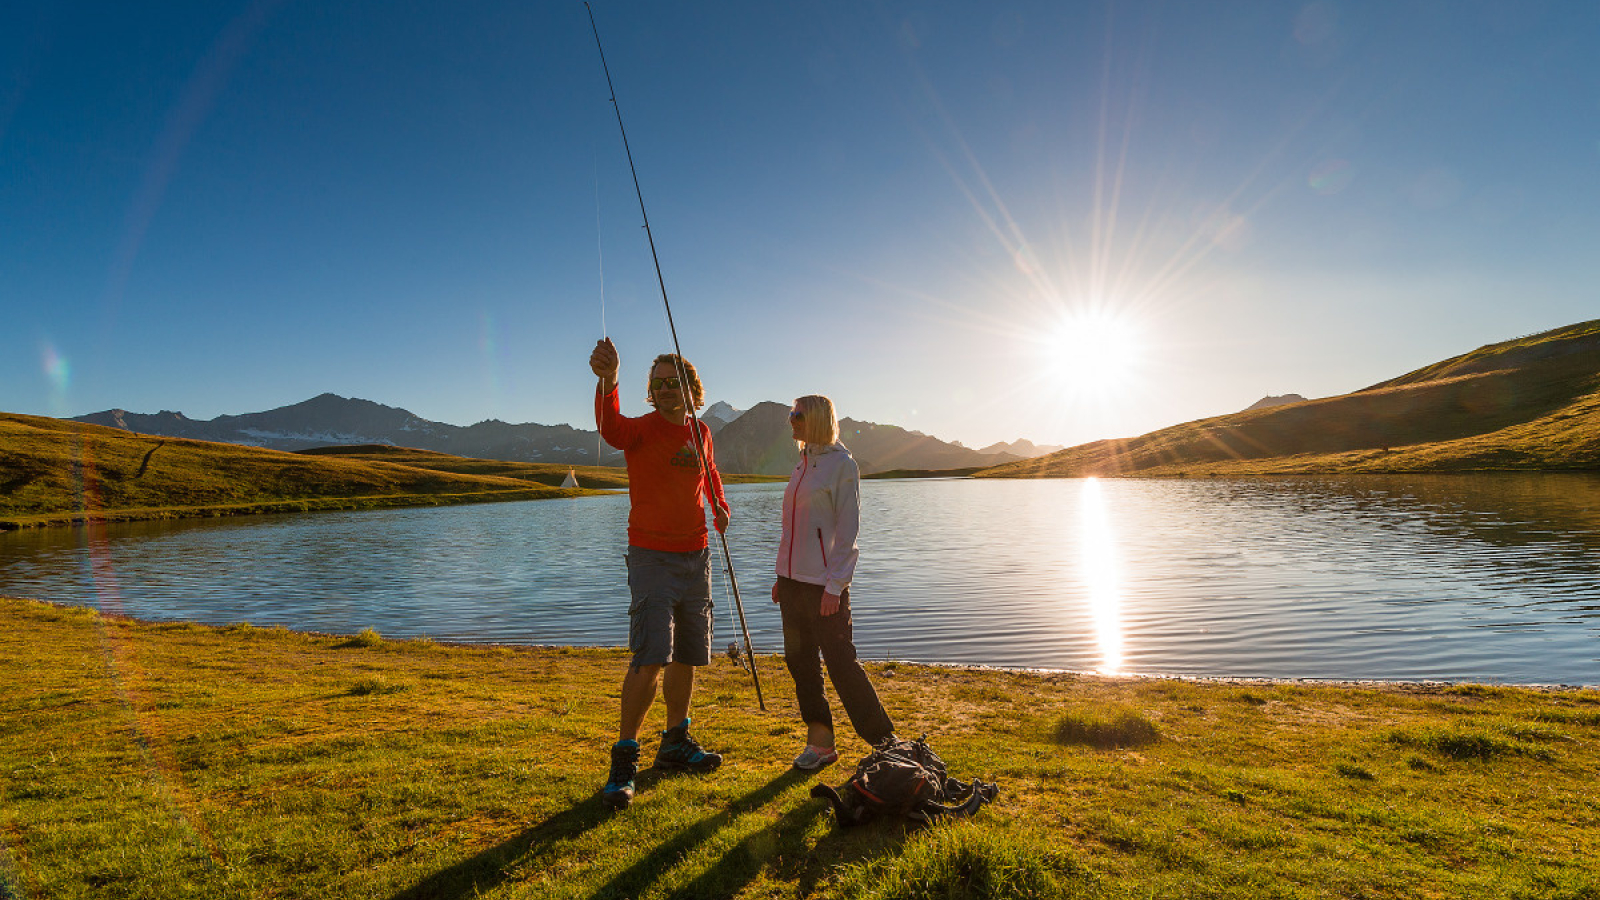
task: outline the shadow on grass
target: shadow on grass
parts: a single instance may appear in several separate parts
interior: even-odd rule
[[[438,872],[412,887],[395,894],[390,900],[462,900],[487,892],[514,876],[514,863],[530,854],[539,855],[554,844],[579,836],[617,814],[604,805],[597,793],[566,810],[550,817],[505,842]],[[639,773],[636,784],[640,790],[646,790],[660,780],[661,774],[652,768]]]
[[[768,868],[781,878],[797,880],[808,894],[833,866],[893,852],[905,841],[906,829],[869,827],[843,832],[835,830],[819,842],[814,851],[806,846],[806,835],[818,817],[832,815],[826,802],[805,799],[771,825],[757,830],[724,853],[718,861],[690,882],[672,891],[666,900],[713,900],[735,896]],[[439,872],[393,896],[390,900],[463,900],[488,892],[515,877],[518,860],[546,853],[557,844],[579,836],[615,816],[595,795],[545,820],[509,840]],[[812,777],[790,768],[750,792],[729,802],[723,810],[696,822],[656,847],[589,895],[594,900],[639,896],[691,852],[745,815],[766,806],[791,787]],[[637,786],[644,792],[664,776],[652,768],[640,773]]]
[[[793,785],[809,778],[808,774],[790,768],[764,785],[729,803],[723,811],[693,824],[653,849],[636,863],[596,890],[591,896],[595,900],[636,896],[673,867],[695,846],[709,839],[739,817],[766,805]],[[803,836],[805,823],[824,807],[810,803],[805,803],[780,819],[775,829],[763,829],[726,853],[720,861],[688,885],[672,894],[673,900],[706,900],[733,895],[760,872],[768,854],[759,851],[772,843],[774,830]]]
[[[824,801],[806,799],[768,827],[755,832],[727,851],[719,861],[689,883],[667,895],[666,900],[722,900],[736,896],[767,869],[779,880],[796,882],[798,896],[810,896],[822,880],[841,865],[898,852],[910,832],[902,826],[880,824],[846,831],[832,826],[833,813]],[[830,821],[830,832],[812,848],[806,846],[806,836],[819,816]],[[792,771],[787,776],[789,783],[809,777]],[[612,897],[602,891],[594,895],[592,900]]]

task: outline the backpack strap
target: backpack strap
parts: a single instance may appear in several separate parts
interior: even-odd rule
[[[998,786],[994,783],[987,783],[975,780],[970,787],[970,794],[961,802],[948,805],[930,801],[919,807],[913,817],[926,823],[930,823],[946,817],[963,818],[975,814],[984,803],[993,801],[998,795]]]

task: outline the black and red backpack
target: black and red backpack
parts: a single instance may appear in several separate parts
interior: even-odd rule
[[[966,783],[950,776],[944,762],[927,743],[925,737],[917,740],[887,739],[861,760],[851,778],[838,788],[818,784],[810,794],[829,801],[841,826],[853,826],[879,818],[896,818],[927,825],[943,817],[971,815],[998,795],[997,785],[976,780]]]

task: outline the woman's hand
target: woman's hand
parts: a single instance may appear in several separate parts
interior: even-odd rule
[[[834,615],[838,612],[840,605],[840,596],[836,594],[830,593],[825,591],[822,595],[820,603],[820,614],[825,617]]]
[[[779,587],[778,582],[775,581],[772,586],[771,593],[772,603],[777,604],[780,602],[779,597]]]

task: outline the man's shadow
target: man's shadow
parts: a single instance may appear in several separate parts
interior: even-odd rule
[[[603,804],[597,793],[577,803],[568,809],[551,816],[514,837],[461,862],[435,873],[417,884],[394,895],[390,900],[460,900],[473,897],[496,887],[512,877],[514,864],[525,856],[542,854],[558,843],[577,837],[608,820],[616,813]],[[655,769],[645,769],[636,777],[636,786],[642,790],[651,788],[663,775]]]

